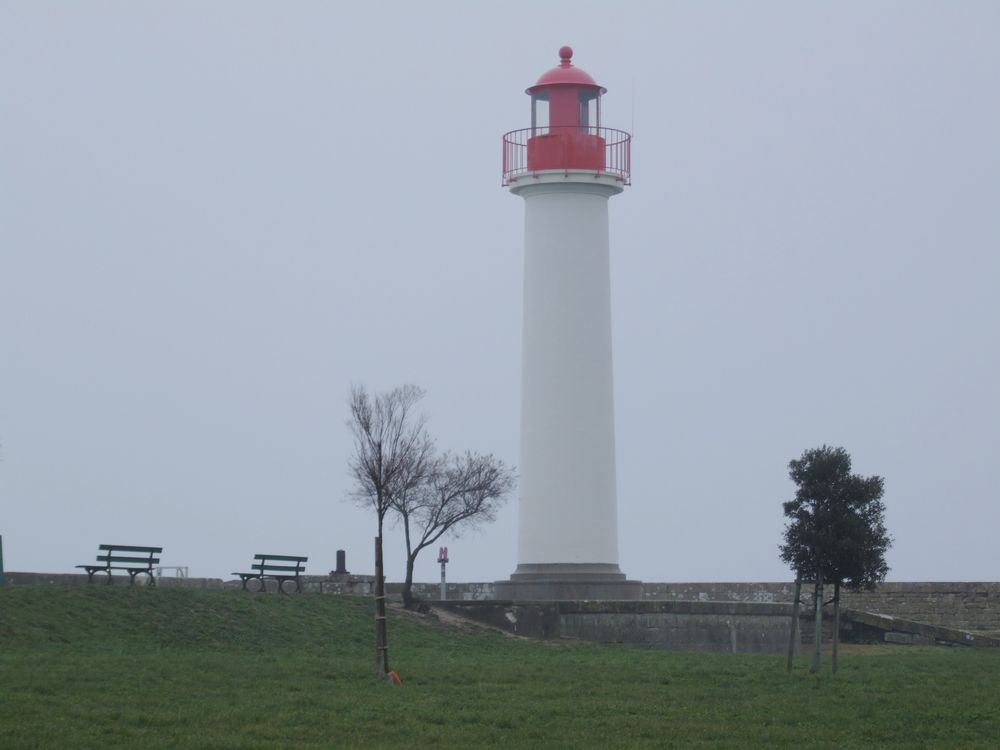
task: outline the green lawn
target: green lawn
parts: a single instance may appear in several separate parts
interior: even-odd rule
[[[514,748],[663,747],[1000,748],[1000,651],[882,646],[848,650],[837,677],[808,675],[803,658],[792,675],[785,674],[783,657],[675,653],[616,646],[532,643],[489,633],[461,633],[407,616],[390,617],[391,663],[404,680],[401,689],[374,682],[371,600],[315,595],[260,595],[235,592],[93,586],[0,588],[0,748],[144,748],[501,747]]]

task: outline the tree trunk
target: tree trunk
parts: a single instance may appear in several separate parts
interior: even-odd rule
[[[802,583],[800,574],[796,576],[793,604],[793,609],[791,623],[786,666],[787,671],[791,673],[793,666],[793,660],[796,642],[799,631],[799,618],[801,587]]]
[[[408,555],[406,566],[406,575],[402,594],[404,606],[408,609],[412,607],[413,601],[412,589],[413,581],[413,573],[415,560],[415,556]]]
[[[834,583],[834,610],[833,631],[832,654],[832,672],[836,675],[838,668],[838,652],[840,619],[840,581]]]
[[[415,561],[415,555],[412,550],[410,531],[410,513],[400,509],[399,513],[403,524],[406,553],[406,575],[402,594],[404,606],[408,609],[411,608],[413,602],[412,591],[413,568]]]
[[[815,613],[814,634],[813,655],[810,670],[811,673],[817,673],[820,669],[822,630],[823,594],[823,584],[821,576],[818,576],[815,586]]]
[[[386,619],[385,598],[385,579],[383,573],[382,538],[380,534],[375,539],[375,612],[376,634],[376,673],[378,678],[384,680],[389,671]]]

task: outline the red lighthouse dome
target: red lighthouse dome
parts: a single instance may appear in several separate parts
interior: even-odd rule
[[[586,72],[572,64],[573,49],[568,46],[564,46],[559,49],[560,64],[543,74],[538,80],[535,85],[527,89],[526,93],[531,94],[542,87],[546,87],[554,85],[567,85],[587,87],[598,90],[600,94],[606,93],[606,89],[598,85],[594,79]]]
[[[573,49],[564,45],[559,51],[560,64],[541,75],[535,84],[524,91],[531,97],[531,127],[507,133],[504,137],[503,185],[508,185],[517,181],[519,175],[553,170],[611,172],[624,184],[629,184],[629,149],[631,136],[625,132],[603,127],[601,123],[601,97],[606,91],[592,76],[572,63]]]

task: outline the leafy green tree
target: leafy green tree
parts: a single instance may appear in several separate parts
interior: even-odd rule
[[[824,446],[806,451],[789,463],[789,476],[798,487],[793,499],[783,504],[784,514],[788,520],[784,532],[784,543],[780,547],[780,556],[796,573],[796,614],[801,581],[813,581],[816,612],[814,644],[811,672],[819,671],[824,585],[831,582],[834,587],[834,618],[833,671],[838,668],[839,616],[840,588],[844,586],[851,590],[869,590],[885,579],[889,569],[884,556],[893,542],[884,524],[884,481],[880,476],[862,477],[851,473],[851,457],[844,448]]]

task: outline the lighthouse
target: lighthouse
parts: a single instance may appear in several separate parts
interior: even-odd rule
[[[531,102],[531,126],[504,134],[502,184],[525,201],[521,432],[517,566],[509,580],[496,583],[497,599],[638,599],[642,584],[628,580],[619,568],[610,296],[608,200],[630,184],[630,133],[602,126],[601,99],[607,90],[572,62],[572,48],[559,49],[560,63],[526,90]]]

